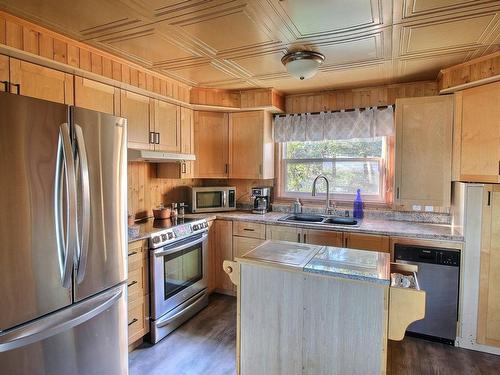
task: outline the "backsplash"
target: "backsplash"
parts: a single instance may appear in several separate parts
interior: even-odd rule
[[[237,204],[238,208],[245,209],[249,209],[253,203],[251,196],[251,187],[274,187],[274,179],[261,180],[257,179],[255,180],[233,179],[202,179],[202,186],[232,186],[236,187],[236,196]]]

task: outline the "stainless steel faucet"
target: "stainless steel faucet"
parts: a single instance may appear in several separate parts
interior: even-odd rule
[[[326,176],[322,174],[320,174],[314,179],[312,189],[312,196],[316,196],[316,184],[318,179],[322,178],[325,180],[326,184],[326,193],[325,212],[327,214],[331,214],[334,209],[334,205],[333,208],[330,204],[329,189],[329,182]]]

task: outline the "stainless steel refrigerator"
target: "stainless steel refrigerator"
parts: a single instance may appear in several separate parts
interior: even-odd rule
[[[128,360],[127,356],[126,255],[127,238],[126,233],[126,120],[102,113],[26,97],[0,92],[0,374],[44,374],[48,375],[127,374]]]

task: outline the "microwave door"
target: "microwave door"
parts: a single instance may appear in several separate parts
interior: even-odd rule
[[[196,193],[196,206],[197,210],[216,209],[223,207],[225,198],[224,197],[224,191],[200,191]]]

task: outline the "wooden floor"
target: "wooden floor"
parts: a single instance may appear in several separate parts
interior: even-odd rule
[[[236,374],[235,365],[236,313],[236,298],[216,294],[211,296],[210,305],[156,345],[144,344],[129,355],[130,375],[232,375]],[[390,341],[388,347],[388,375],[438,375],[479,374],[483,375],[500,374],[500,356],[490,355],[408,337],[400,342]]]

